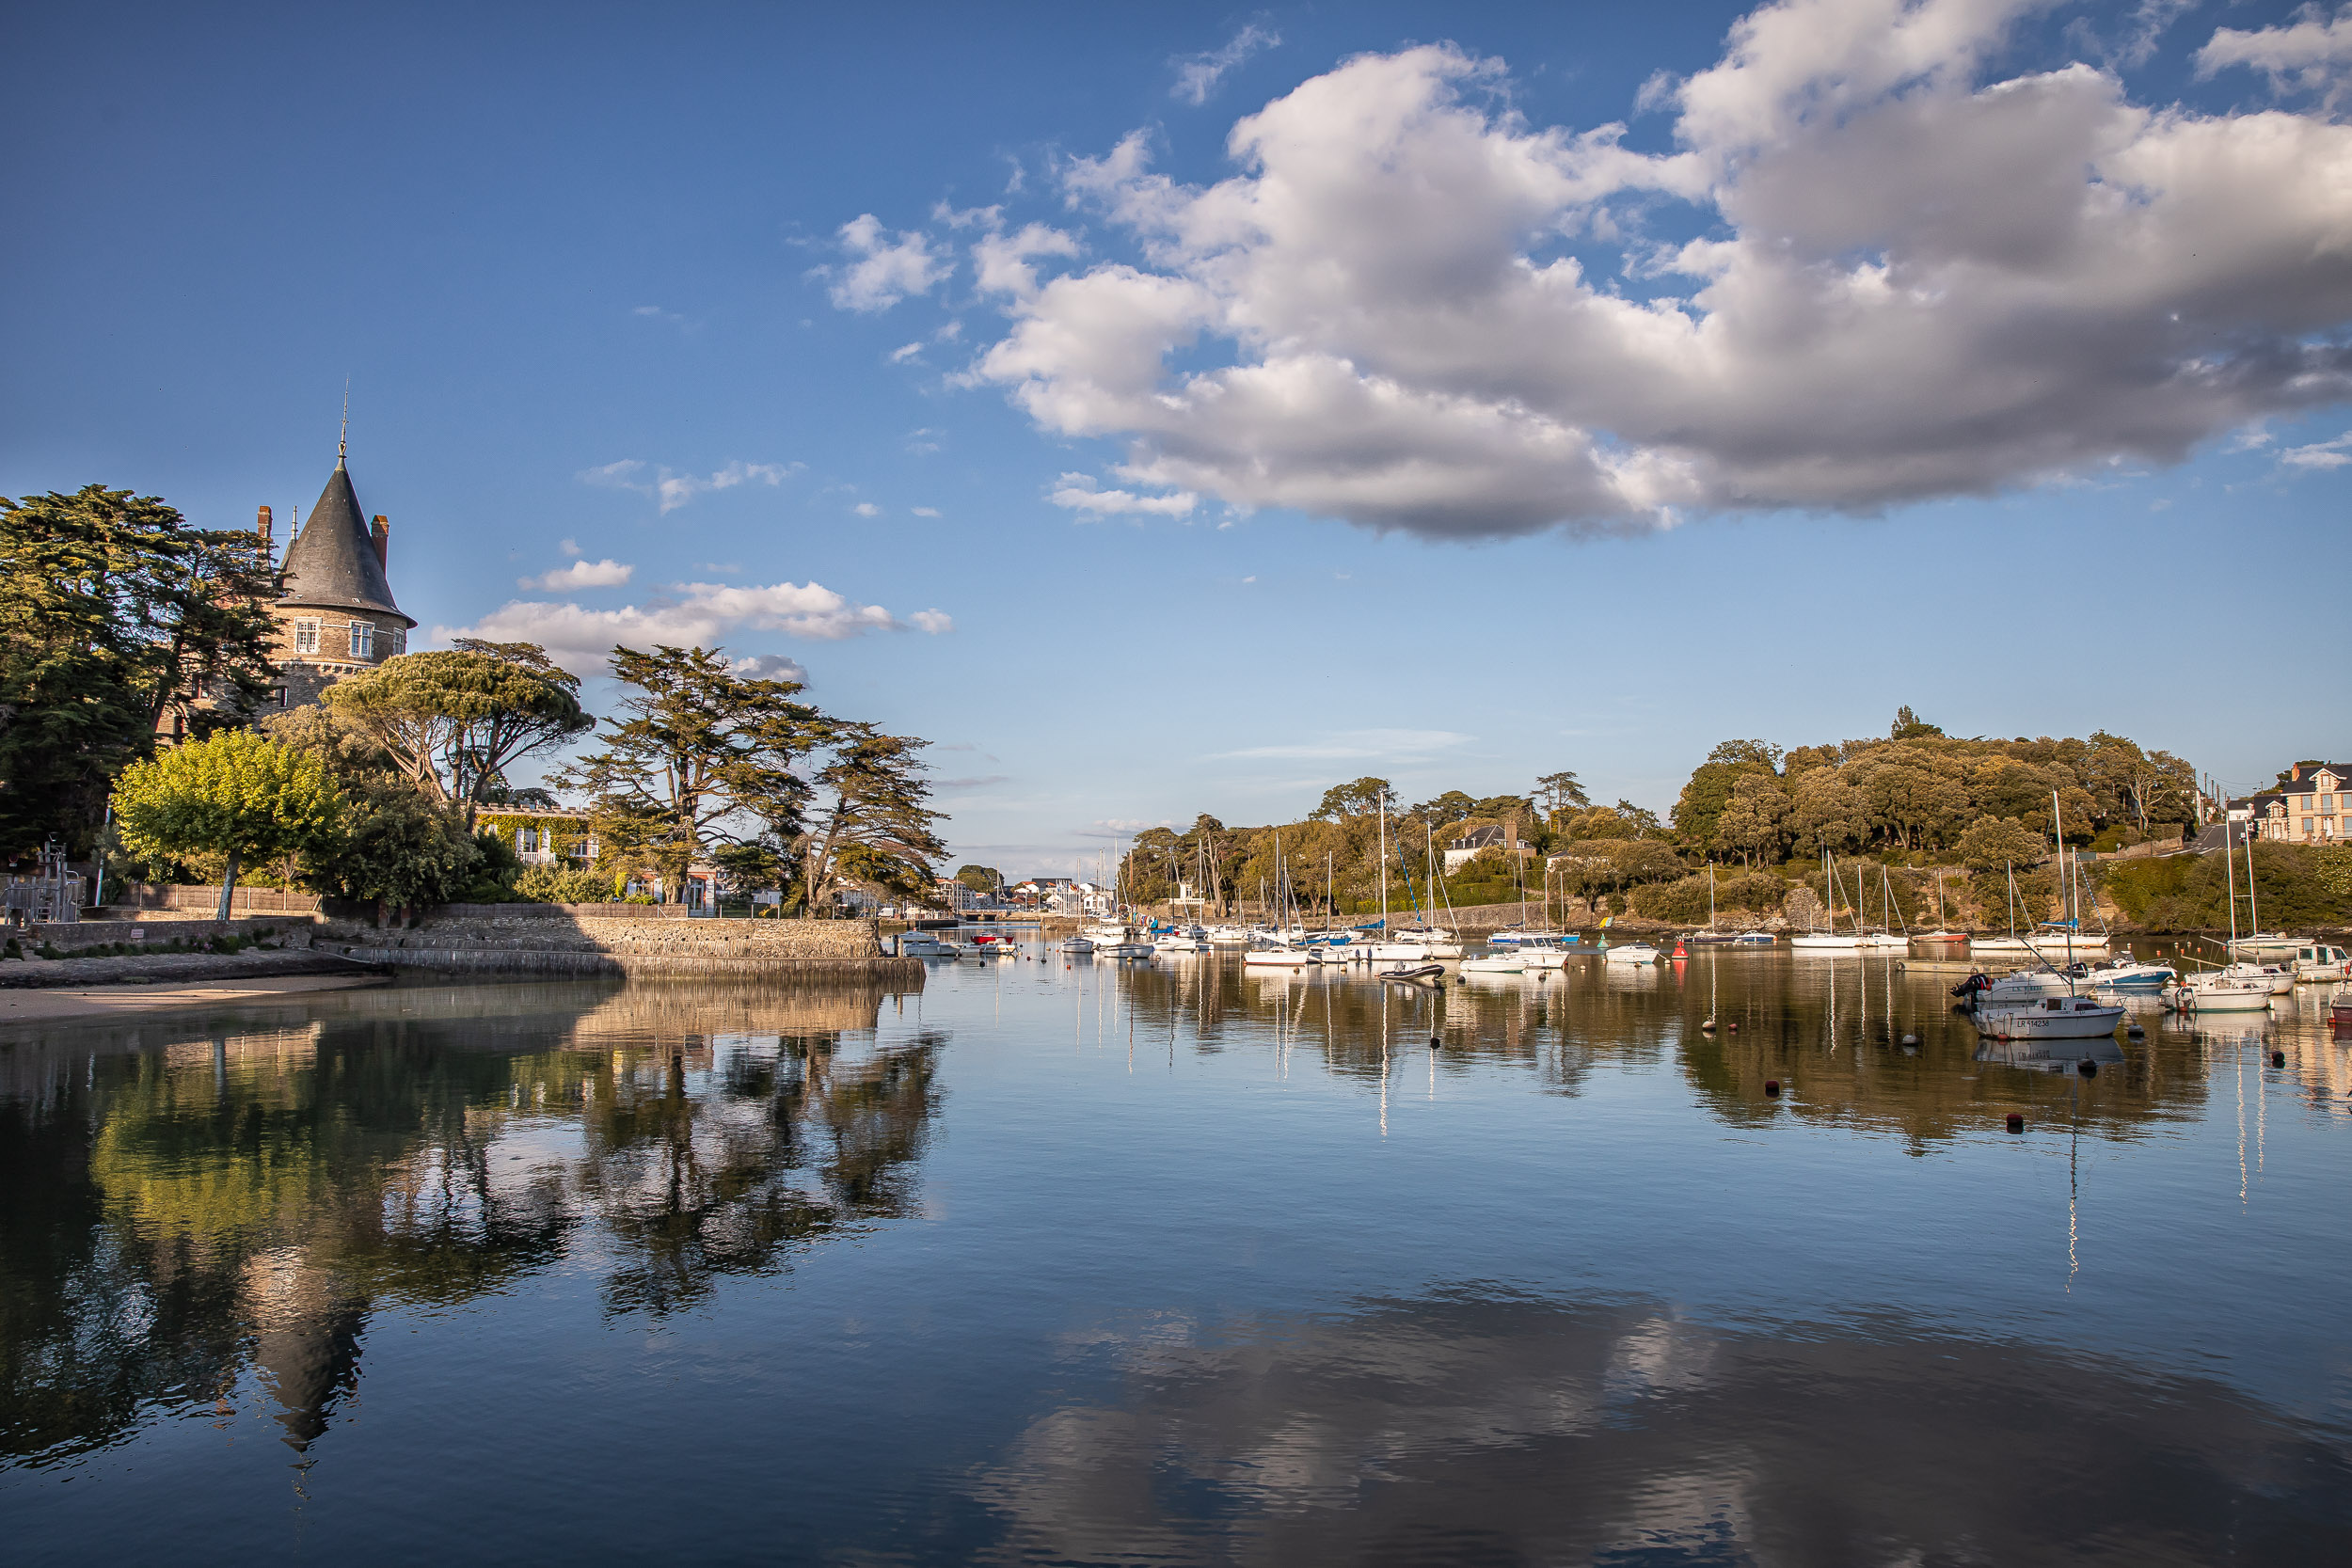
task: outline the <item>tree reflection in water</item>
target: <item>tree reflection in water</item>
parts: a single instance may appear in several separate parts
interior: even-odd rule
[[[912,1212],[916,1164],[937,1105],[938,1034],[878,1044],[880,991],[559,985],[364,991],[291,1032],[230,1015],[196,1038],[152,1024],[65,1031],[0,1054],[0,1178],[12,1200],[0,1208],[0,1454],[54,1458],[123,1436],[155,1406],[232,1405],[248,1370],[267,1388],[287,1444],[304,1450],[354,1389],[369,1313],[379,1306],[458,1306],[566,1259],[609,1258],[600,1291],[609,1313],[662,1315],[707,1300],[718,1277],[787,1268],[791,1253],[837,1231]]]
[[[1378,982],[1361,969],[1272,973],[1195,960],[1136,968],[1097,966],[1096,983],[1114,986],[1142,1037],[1211,1052],[1265,1039],[1284,1052],[1311,1051],[1339,1078],[1375,1078],[1440,1038],[1437,1077],[1499,1065],[1525,1067],[1551,1093],[1579,1095],[1597,1068],[1645,1069],[1671,1062],[1711,1115],[1738,1126],[1786,1117],[1900,1133],[1918,1154],[1947,1139],[1998,1128],[2012,1109],[2037,1118],[2061,1108],[2087,1134],[2134,1139],[2154,1123],[2185,1121],[2201,1114],[2209,1092],[2212,1040],[2160,1027],[2093,1081],[1986,1063],[1977,1031],[1947,996],[1950,975],[1905,969],[1890,958],[1795,958],[1787,954],[1704,951],[1684,962],[1620,967],[1581,956],[1557,976],[1479,975],[1432,990]]]

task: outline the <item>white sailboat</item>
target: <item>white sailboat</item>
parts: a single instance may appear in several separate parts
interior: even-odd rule
[[[1840,934],[1836,929],[1836,906],[1839,885],[1835,868],[1834,856],[1824,849],[1823,855],[1828,900],[1826,913],[1830,928],[1826,931],[1810,931],[1791,935],[1791,947],[1799,951],[1851,951],[1861,946],[1859,934]],[[1858,911],[1855,923],[1859,926]]]

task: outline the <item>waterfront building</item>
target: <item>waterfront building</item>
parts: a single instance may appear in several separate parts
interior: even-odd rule
[[[272,705],[282,709],[315,703],[327,686],[405,653],[406,633],[418,624],[398,607],[389,582],[389,519],[378,514],[370,520],[361,509],[348,471],[346,452],[339,444],[338,460],[320,498],[285,552],[279,596],[270,609],[276,627],[270,658],[281,673]],[[267,545],[274,526],[270,509],[259,508],[257,531]]]
[[[2274,841],[2309,843],[2334,842],[2352,835],[2352,800],[2345,799],[2346,784],[2352,784],[2352,764],[2323,762],[2296,763],[2283,787],[2228,801],[2227,817],[2233,821],[2250,823],[2261,837]]]

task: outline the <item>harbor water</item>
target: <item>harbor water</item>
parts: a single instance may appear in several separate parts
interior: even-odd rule
[[[933,964],[922,987],[430,983],[13,1031],[0,1041],[0,1533],[10,1563],[286,1561],[2265,1563],[2352,1561],[2352,1064],[2316,989],[2207,1028],[2149,1009],[2095,1070],[1982,1042],[1934,975],[1878,958],[1705,949],[1688,960],[1400,987],[1356,974],[1245,972],[1233,954],[1111,963],[1026,947],[1019,958]]]

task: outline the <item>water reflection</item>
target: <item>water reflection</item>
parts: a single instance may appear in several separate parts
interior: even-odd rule
[[[873,1037],[882,991],[561,985],[354,992],[298,1028],[254,1028],[241,1016],[211,1019],[194,1038],[158,1023],[76,1030],[9,1049],[0,1113],[0,1252],[8,1283],[0,1316],[0,1452],[66,1452],[120,1435],[153,1403],[228,1403],[249,1368],[270,1392],[286,1442],[299,1450],[319,1436],[353,1388],[370,1311],[383,1304],[463,1305],[559,1263],[594,1266],[607,1312],[657,1319],[704,1301],[723,1275],[772,1272],[825,1235],[911,1212],[916,1164],[939,1105],[937,1032],[884,1045]]]
[[[2012,1111],[2038,1118],[2059,1108],[2086,1131],[2116,1138],[2203,1114],[2216,1052],[2227,1053],[2226,1037],[2178,1026],[2151,1004],[2139,1014],[2146,1039],[2067,1047],[2058,1053],[1985,1042],[1948,997],[1948,975],[1909,972],[1893,959],[1732,953],[1654,966],[1611,965],[1586,958],[1557,975],[1470,975],[1432,990],[1382,983],[1360,970],[1246,971],[1230,962],[1072,967],[1061,983],[1093,990],[1093,1021],[1081,1011],[1079,1037],[1100,1039],[1104,1020],[1145,1039],[1213,1053],[1263,1038],[1284,1062],[1305,1050],[1337,1076],[1388,1082],[1438,1038],[1439,1077],[1502,1063],[1525,1067],[1550,1092],[1580,1094],[1596,1067],[1675,1066],[1710,1113],[1739,1127],[1784,1119],[1900,1133],[1917,1153],[1956,1137],[2000,1130]],[[2324,1022],[2311,1059],[2321,1074],[2342,1073],[2343,1053],[2324,1049]],[[2105,1064],[2096,1079],[2049,1083],[2088,1054]]]
[[[1004,1523],[997,1560],[1122,1562],[1938,1561],[2294,1562],[2333,1560],[2352,1528],[2352,1468],[2340,1446],[2222,1385],[2195,1378],[2151,1379],[2102,1356],[1921,1332],[1884,1317],[1748,1334],[1692,1322],[1657,1304],[1548,1300],[1467,1289],[1308,1319],[1243,1319],[1205,1329],[1153,1321],[1108,1337],[1120,1389],[1111,1400],[1067,1404],[1034,1421],[975,1488]]]

